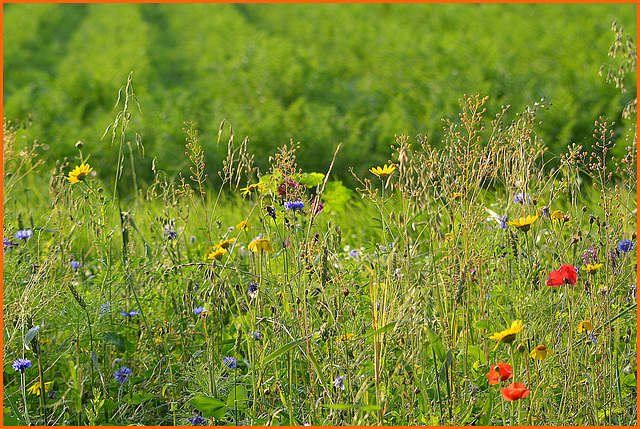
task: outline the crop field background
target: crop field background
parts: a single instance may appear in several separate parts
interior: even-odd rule
[[[3,417],[5,425],[637,425],[637,197],[636,4],[369,4],[5,4],[3,27]]]

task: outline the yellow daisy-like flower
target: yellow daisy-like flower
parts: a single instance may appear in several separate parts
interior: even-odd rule
[[[235,237],[223,241],[219,243],[218,243],[217,247],[223,248],[224,249],[228,249],[230,245],[234,243],[237,239]]]
[[[370,169],[369,171],[380,178],[386,177],[387,176],[391,174],[397,168],[392,164],[388,165],[388,167],[385,163],[384,167],[375,167]]]
[[[213,248],[213,250],[208,254],[207,258],[211,261],[215,259],[217,260],[221,260],[223,256],[227,253],[227,249],[223,248],[219,246],[217,246]]]
[[[252,241],[248,244],[248,249],[254,252],[270,251],[274,251],[274,249],[272,245],[267,239],[261,238],[257,238]]]
[[[495,333],[489,337],[490,339],[497,340],[498,342],[493,350],[495,351],[500,343],[506,343],[508,344],[514,341],[518,332],[523,328],[524,324],[520,321],[516,320],[517,321],[512,321],[511,327],[509,329],[499,332]]]
[[[263,190],[266,185],[265,183],[261,182],[258,183],[249,185],[248,187],[240,189],[242,197],[243,196],[244,197],[248,195],[250,196],[253,192]]]
[[[250,229],[250,225],[246,221],[242,221],[236,225],[236,228],[242,231],[247,231]]]
[[[80,165],[75,167],[69,174],[68,179],[71,184],[78,183],[84,181],[89,172],[93,170],[87,163],[83,163]]]
[[[598,269],[602,267],[603,265],[601,262],[600,264],[590,265],[592,264],[587,264],[585,268],[585,270],[589,273],[595,273],[597,270]]]
[[[539,216],[538,215],[532,216],[528,215],[526,218],[522,217],[516,220],[506,222],[507,224],[516,228],[524,232],[527,232],[530,228],[533,223],[537,220]]]
[[[544,345],[539,345],[534,348],[534,350],[530,353],[530,357],[540,360],[544,360],[548,355],[552,353],[550,349]]]
[[[550,216],[553,222],[560,221],[564,219],[564,215],[562,211],[558,210],[556,210]]]
[[[451,241],[454,237],[452,233],[446,233],[445,236],[445,241],[447,242]]]
[[[589,321],[587,320],[585,321],[581,321],[577,327],[577,329],[578,333],[585,332],[589,332],[593,330],[594,328],[593,324]]]
[[[452,199],[455,199],[463,196],[463,193],[461,192],[456,192],[452,194]]]
[[[44,389],[42,387],[42,383],[38,381],[33,385],[27,389],[27,392],[33,395],[39,396],[41,394],[42,390],[48,390],[54,382],[55,381],[52,381],[44,383]]]

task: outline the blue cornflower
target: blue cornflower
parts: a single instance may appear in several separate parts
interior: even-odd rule
[[[518,193],[514,196],[514,203],[523,204],[528,203],[526,204],[531,204],[532,202],[531,198],[529,194],[525,194],[522,192]]]
[[[206,425],[206,420],[202,417],[200,415],[196,415],[192,418],[187,420],[194,426]]]
[[[500,228],[503,229],[508,229],[509,227],[506,222],[509,220],[509,217],[506,215],[502,216],[501,216],[500,220],[501,220]]]
[[[32,236],[33,236],[33,234],[32,230],[28,229],[26,230],[20,230],[16,232],[15,237],[17,239],[26,240]]]
[[[72,268],[77,270],[78,269],[82,267],[83,265],[82,263],[78,261],[72,260],[70,263],[70,265]]]
[[[237,360],[233,357],[226,357],[223,359],[223,363],[230,369],[235,369],[237,365]]]
[[[24,372],[26,369],[31,367],[31,361],[28,359],[23,358],[19,358],[13,362],[12,366],[16,372]]]
[[[48,393],[48,398],[51,399],[57,399],[56,391],[54,389],[50,389]]]
[[[247,291],[248,295],[252,298],[254,298],[257,296],[258,290],[258,283],[254,282],[250,282]]]
[[[625,253],[629,252],[634,249],[634,244],[633,240],[629,239],[624,239],[618,243],[618,248],[620,251]]]
[[[199,315],[203,313],[207,314],[210,312],[204,307],[195,307],[193,310],[193,312],[195,315]]]
[[[260,332],[256,331],[252,333],[252,335],[255,341],[259,341],[261,337],[261,336]]]
[[[348,252],[348,256],[354,258],[354,259],[358,259],[360,255],[360,251],[357,249],[353,249]]]
[[[130,317],[137,316],[140,312],[139,310],[135,309],[129,312],[121,311],[121,316],[126,317]]]
[[[12,248],[12,247],[16,247],[18,244],[11,241],[11,240],[4,238],[3,239],[3,248],[4,250],[8,250]]]
[[[285,202],[284,205],[285,209],[290,210],[300,210],[304,208],[304,202],[299,200],[294,201],[290,202]]]
[[[595,335],[594,336],[593,331],[592,331],[588,334],[594,346],[596,346],[597,345],[597,341]]]
[[[132,372],[131,369],[125,366],[122,366],[119,371],[116,371],[114,375],[115,379],[122,384],[126,382],[129,378],[130,377]]]
[[[176,239],[177,237],[177,232],[173,230],[168,230],[167,233],[167,238],[170,240]]]
[[[99,316],[102,316],[106,314],[110,311],[110,303],[108,302],[101,305],[99,313]]]
[[[339,388],[337,389],[345,390],[344,382],[345,376],[337,376],[333,382],[334,387]]]

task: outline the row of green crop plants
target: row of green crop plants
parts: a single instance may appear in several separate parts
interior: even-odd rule
[[[5,122],[3,390],[4,424],[106,425],[110,424],[179,425],[377,425],[636,425],[636,130],[630,128],[624,157],[611,160],[612,124],[601,118],[596,122],[590,151],[573,144],[560,158],[560,168],[548,173],[544,168],[548,155],[535,137],[536,115],[544,105],[536,104],[505,125],[499,114],[485,133],[485,97],[465,97],[458,120],[449,122],[443,149],[399,135],[392,147],[392,159],[357,179],[357,201],[348,201],[349,192],[331,179],[333,161],[325,173],[302,172],[296,164],[296,146],[283,146],[271,159],[270,173],[257,177],[247,147],[231,139],[220,174],[225,187],[216,192],[208,188],[202,147],[194,124],[185,125],[190,172],[173,181],[156,165],[153,185],[133,199],[120,199],[117,182],[128,165],[124,156],[112,172],[95,170],[83,142],[77,142],[77,160],[60,163],[50,175],[40,169],[33,147],[18,144],[13,127]],[[123,150],[128,123],[125,107],[113,136]],[[36,190],[43,176],[49,188]]]

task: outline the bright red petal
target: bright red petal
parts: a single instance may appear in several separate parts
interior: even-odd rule
[[[561,271],[557,270],[558,271],[552,271],[549,275],[546,281],[546,285],[549,286],[556,287],[564,284],[564,277]]]
[[[577,276],[575,270],[575,268],[571,265],[566,264],[561,266],[559,271],[561,271],[563,275],[563,278],[564,282],[569,283],[567,284],[575,285],[577,281]]]

